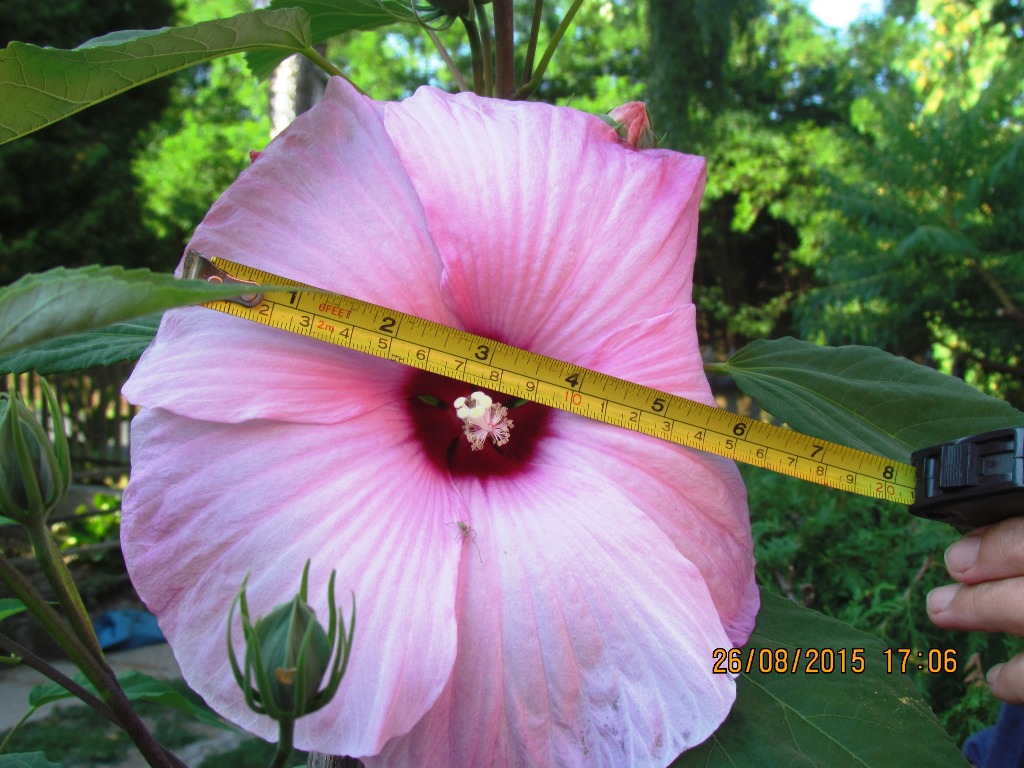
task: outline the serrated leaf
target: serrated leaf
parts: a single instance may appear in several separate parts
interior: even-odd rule
[[[739,766],[766,766],[850,768],[891,768],[895,766],[926,766],[933,768],[966,768],[968,764],[906,675],[886,673],[885,646],[880,639],[762,590],[762,604],[754,633],[738,657],[744,665],[749,648],[753,651],[752,672],[739,675],[736,703],[724,724],[702,746],[685,753],[672,764],[672,768],[735,768]],[[785,649],[787,662],[780,673],[759,671],[776,649]],[[807,673],[808,649],[831,651],[814,658],[816,673]],[[787,668],[799,649],[803,660],[792,674]],[[833,673],[821,672],[823,663],[830,663]],[[853,666],[857,650],[863,666]],[[841,672],[841,658],[845,657],[846,673]]]
[[[317,44],[344,32],[375,29],[402,21],[410,21],[414,19],[408,3],[397,0],[272,0],[269,7],[273,9],[291,7],[301,8],[309,14],[312,44]],[[246,55],[248,65],[253,74],[260,79],[268,77],[274,69],[288,54],[277,51],[250,51]]]
[[[234,727],[227,723],[206,706],[194,702],[179,692],[167,682],[133,670],[118,675],[118,680],[129,701],[146,701],[161,704],[181,711],[208,725],[226,730],[234,730]],[[33,710],[46,704],[75,697],[67,690],[54,682],[34,687],[29,695],[29,702]],[[73,677],[81,686],[92,693],[96,693],[96,688],[79,673]]]
[[[797,431],[905,462],[912,451],[968,435],[1008,427],[1024,425],[1024,414],[998,399],[984,395],[963,381],[874,348],[862,346],[823,347],[791,338],[755,341],[734,354],[727,362],[713,369],[731,374],[742,391],[756,399],[761,407]]]
[[[6,354],[40,342],[71,334],[89,331],[175,307],[236,296],[240,293],[238,285],[210,283],[198,280],[180,280],[169,274],[159,274],[143,269],[128,270],[115,266],[92,266],[74,269],[57,268],[44,273],[31,274],[0,290],[0,354]]]
[[[32,752],[30,753],[24,753],[4,754],[0,755],[0,768],[62,768],[62,764],[49,760],[43,752]]]
[[[308,49],[311,45],[308,15],[300,8],[284,8],[280,10],[257,10],[226,19],[213,20],[186,27],[153,30],[116,32],[91,40],[72,50],[46,48],[13,41],[0,54],[0,144],[32,132],[134,87],[185,68],[229,54],[253,50],[290,54]]]
[[[21,373],[33,370],[44,375],[67,372],[96,366],[111,365],[122,361],[138,359],[154,338],[162,315],[156,314],[36,344],[5,355],[0,355],[0,375]]]
[[[13,598],[2,598],[0,601],[0,622],[4,619],[21,613],[27,610],[27,606],[20,600]]]

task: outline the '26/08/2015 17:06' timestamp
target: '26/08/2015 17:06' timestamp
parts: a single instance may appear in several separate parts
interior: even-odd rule
[[[842,673],[861,674],[866,672],[869,655],[865,648],[746,648],[715,648],[712,653],[713,666],[712,672],[716,674],[735,674],[757,672],[763,674],[825,674]],[[909,648],[886,648],[880,653],[886,674],[903,674],[916,670],[936,674],[957,672],[958,664],[955,649],[931,649],[920,651]]]

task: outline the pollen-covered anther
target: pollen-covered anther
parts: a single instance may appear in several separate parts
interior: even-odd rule
[[[500,446],[508,443],[513,422],[507,418],[508,409],[504,406],[494,403],[491,397],[480,391],[472,393],[469,397],[458,397],[454,403],[457,417],[463,421],[463,431],[473,450],[482,450],[489,436],[495,445]]]

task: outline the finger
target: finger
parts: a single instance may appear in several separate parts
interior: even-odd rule
[[[1019,654],[1003,664],[994,665],[988,672],[987,679],[992,693],[999,698],[1009,703],[1016,704],[1024,704],[1024,654]]]
[[[935,588],[927,595],[927,610],[932,621],[942,628],[1010,633],[1024,636],[1024,576],[971,585],[955,584]]]
[[[1024,518],[1010,518],[996,524],[976,529],[953,544],[946,550],[945,559],[947,569],[952,577],[958,581],[970,584],[1024,575]]]

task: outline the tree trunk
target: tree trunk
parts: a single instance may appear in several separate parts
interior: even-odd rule
[[[270,113],[272,125],[272,135],[276,136],[298,116],[309,109],[322,97],[326,87],[327,79],[326,73],[303,56],[295,54],[284,61],[276,68],[270,80]],[[327,47],[323,43],[314,48],[323,55]]]

